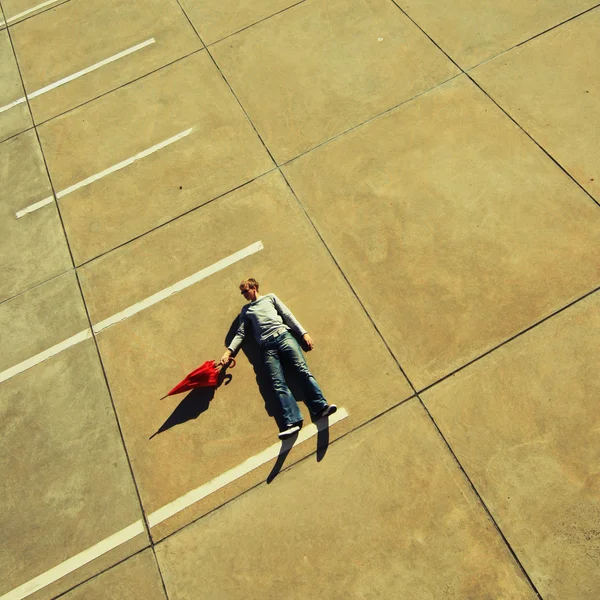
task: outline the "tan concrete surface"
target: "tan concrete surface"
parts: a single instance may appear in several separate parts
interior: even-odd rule
[[[50,196],[52,192],[38,141],[34,131],[30,130],[0,144],[0,178],[2,189],[0,204],[0,250],[2,257],[0,264],[0,302],[32,286],[43,282],[71,268],[72,264],[60,219],[54,203],[21,218],[16,219],[16,212],[35,202]]]
[[[182,0],[181,4],[205,44],[211,44],[219,40],[289,7],[298,3],[298,0]]]
[[[65,595],[63,600],[162,600],[166,599],[156,561],[151,550],[145,550],[93,579],[83,584]]]
[[[6,342],[0,346],[0,371],[3,371],[63,341],[88,328],[89,324],[74,272],[70,271],[22,294],[0,305],[0,329]]]
[[[50,4],[46,4],[47,0],[2,0],[2,3],[6,18],[9,20],[9,24],[13,25],[23,20],[31,18],[42,12],[50,10],[69,0],[56,0]]]
[[[0,384],[0,597],[90,548],[269,448],[279,451],[277,411],[260,367],[259,351],[250,342],[220,389],[159,399],[192,368],[222,354],[227,333],[244,303],[237,286],[241,278],[253,275],[285,301],[316,341],[306,360],[328,398],[349,412],[347,417],[133,538],[26,598],[165,598],[164,573],[170,598],[385,598],[405,600],[595,600],[600,597],[598,529],[598,315],[600,287],[600,232],[597,178],[598,8],[577,17],[600,0],[548,0],[542,3],[397,0],[409,16],[388,0],[222,0],[61,0],[41,9],[38,0],[0,0],[6,16],[36,8],[0,32],[0,109],[25,95],[8,33],[12,35],[30,93],[153,37],[156,43],[34,99],[37,132],[26,102],[0,113],[0,373],[82,331],[99,322],[261,239],[264,249]],[[83,292],[72,269],[54,204],[16,221],[14,212],[131,158],[192,127],[191,134],[58,200]],[[446,446],[393,356],[418,388],[451,445]],[[285,181],[258,136],[284,165]],[[498,524],[485,512],[476,492],[484,498]],[[461,75],[447,55],[471,72]],[[473,490],[452,450],[473,480]]]
[[[140,519],[141,512],[94,342],[87,340],[3,382],[0,388],[0,421],[3,425],[0,441],[0,462],[2,466],[3,508],[0,518],[3,546],[0,556],[0,594],[4,594],[38,576]],[[15,364],[26,358],[81,329],[83,305],[72,274],[66,274],[0,305],[0,330],[2,334],[1,368]],[[61,581],[37,595],[49,599],[56,590],[63,591],[91,570],[105,568],[121,558],[123,551],[133,552],[148,543],[147,535],[139,535],[129,543]]]
[[[419,403],[414,399],[334,444],[322,464],[307,460],[284,473],[275,485],[259,487],[157,545],[157,556],[171,600],[195,599],[201,593],[206,598],[362,598],[461,599],[471,598],[518,599],[535,597]]]
[[[39,127],[40,137],[56,191],[62,190],[133,156],[192,127],[193,131],[187,136],[128,166],[61,198],[59,203],[76,263],[84,262],[238,186],[274,167],[271,159],[208,55],[203,51]]]
[[[144,549],[149,547],[149,542],[147,534],[137,536],[128,542],[122,544],[105,554],[62,577],[53,583],[44,587],[38,591],[30,595],[26,596],[27,600],[48,600],[57,598],[66,592],[87,581],[91,578],[122,562],[128,558]],[[127,600],[126,596],[123,600]]]
[[[600,65],[598,59],[600,55],[600,7],[474,70],[471,74],[478,83],[600,203]]]
[[[544,599],[570,598],[580,600],[596,600],[600,587],[600,530],[600,481],[598,473],[600,454],[598,435],[600,428],[598,368],[600,319],[600,294],[596,293],[423,394],[423,399]]]
[[[417,24],[427,32],[435,42],[441,46],[463,69],[468,69],[554,26],[596,5],[596,0],[546,0],[542,2],[523,2],[519,0],[486,0],[475,2],[466,2],[462,0],[452,0],[441,3],[435,0],[395,0]]]
[[[456,75],[458,71],[443,55],[390,1],[383,0],[308,0],[303,3],[211,47],[211,52],[277,161],[282,163],[374,116]]]
[[[285,174],[407,374],[419,390],[599,285],[600,214],[595,204],[466,78],[457,79],[297,160],[284,168]]]
[[[226,334],[244,303],[237,286],[243,277],[256,276],[264,293],[273,291],[288,305],[305,328],[314,334],[316,349],[308,355],[307,361],[328,400],[346,408],[351,416],[330,429],[332,439],[412,395],[409,387],[301,211],[279,173],[271,173],[217,201],[83,267],[80,272],[84,292],[93,323],[103,319],[261,239],[264,250],[200,282],[182,292],[98,334],[99,346],[147,515],[278,442],[276,421],[268,415],[251,365],[241,351],[229,385],[219,388],[208,409],[150,439],[183,401],[191,413],[202,406],[202,399],[181,395],[159,401],[182,377],[204,361],[222,356]],[[266,478],[274,462],[197,504],[181,516],[154,529],[153,535],[160,537]],[[289,464],[309,452],[315,452],[315,438],[295,448],[285,464]],[[305,406],[301,403],[306,422],[310,422]],[[307,282],[319,281],[318,287]]]
[[[32,99],[31,106],[35,121],[39,123],[131,81],[198,49],[202,46],[176,0],[140,0],[133,2],[122,0],[86,0],[85,2],[71,1],[11,27],[14,42],[26,89],[29,94],[151,38],[155,37],[155,43]]]
[[[9,36],[7,30],[0,30],[0,108],[8,105],[25,95]],[[0,112],[0,142],[31,127],[33,122],[26,102]]]

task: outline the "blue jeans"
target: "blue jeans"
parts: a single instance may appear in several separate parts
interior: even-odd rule
[[[283,417],[286,427],[303,421],[303,417],[293,396],[285,380],[282,367],[282,362],[291,367],[299,376],[305,397],[305,401],[312,415],[316,416],[325,409],[328,405],[315,379],[307,367],[301,348],[294,337],[287,331],[276,337],[268,340],[262,345],[264,363],[275,393],[282,409]]]

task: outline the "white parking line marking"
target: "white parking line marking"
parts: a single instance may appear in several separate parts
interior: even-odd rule
[[[23,97],[16,100],[9,104],[2,107],[0,107],[0,113],[10,109],[19,104],[25,103],[26,99],[27,98]]]
[[[20,600],[36,592],[117,547],[127,542],[137,536],[144,533],[145,529],[143,521],[140,520],[135,523],[105,539],[93,546],[13,590],[2,596],[0,600]]]
[[[110,63],[120,59],[147,46],[155,43],[155,38],[151,38],[143,42],[116,54],[93,65],[68,76],[38,90],[27,96],[30,100],[57,87],[61,86],[82,76],[100,68]]]
[[[173,502],[150,514],[147,519],[150,527],[154,526],[235,480],[278,456],[281,452],[303,442],[340,421],[348,417],[347,409],[341,408],[327,420],[322,419],[308,426],[301,431],[295,440],[291,439],[281,443],[277,443],[209,482],[190,492]],[[0,600],[21,600],[47,586],[120,545],[143,533],[145,529],[141,520],[120,531],[35,578],[2,596]]]
[[[138,160],[152,154],[161,149],[183,138],[190,134],[193,128],[190,128],[157,144],[133,156],[110,167],[75,184],[57,193],[57,198],[61,198],[110,174],[132,164]]]
[[[147,46],[155,43],[155,39],[151,38],[143,42],[116,54],[93,65],[57,81],[31,93],[3,107],[0,107],[0,113],[21,103],[28,99],[32,99],[45,93],[55,88],[63,85],[93,71],[122,58]]]
[[[98,333],[116,323],[126,319],[180,291],[241,260],[263,249],[264,245],[259,241],[223,259],[168,287],[114,315],[94,325],[93,329],[94,333]],[[58,344],[0,373],[0,383],[36,365],[70,347],[92,337],[92,332],[89,328]]]
[[[278,456],[283,448],[285,448],[286,442],[277,443],[217,477],[148,515],[147,519],[149,526],[153,527],[225,486]],[[290,439],[288,447],[302,443],[322,430],[348,417],[346,409],[341,408],[327,420],[323,419],[302,429],[294,442]]]
[[[30,205],[16,213],[16,218],[20,218],[25,215],[51,203],[54,201],[54,196],[50,196],[40,201]]]
[[[157,293],[100,322],[93,326],[94,333],[97,333],[118,322],[128,318],[141,311],[153,305],[207,277],[263,249],[263,243],[259,241],[233,254]]]
[[[4,22],[0,22],[0,26],[5,24],[9,24],[29,14],[46,7],[56,3],[61,0],[47,0],[47,1],[35,6],[20,13],[8,18]]]
[[[65,350],[70,347],[86,340],[92,337],[92,331],[88,329],[82,331],[58,344],[0,373],[0,383],[15,376],[16,375]]]
[[[133,156],[79,182],[61,191],[57,192],[56,197],[58,199],[63,197],[104,177],[114,172],[124,168],[145,157],[150,155],[167,146],[185,137],[191,133],[194,127],[192,127],[169,138]],[[19,218],[42,207],[52,201],[52,197],[50,200],[46,199],[38,203],[30,205],[15,214]]]

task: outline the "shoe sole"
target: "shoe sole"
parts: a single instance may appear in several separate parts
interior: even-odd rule
[[[287,439],[297,434],[300,430],[299,426],[298,428],[291,432],[281,432],[278,436],[278,438],[282,440]]]
[[[320,418],[325,418],[330,416],[336,412],[337,410],[337,406],[333,405],[330,405],[326,411],[322,414]]]

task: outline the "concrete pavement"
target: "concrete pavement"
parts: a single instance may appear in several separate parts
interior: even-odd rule
[[[440,3],[423,0],[102,1],[0,0],[0,461],[5,502],[0,522],[0,600],[67,598],[343,598],[596,600],[600,595],[599,383],[600,329],[600,170],[599,5],[592,1]],[[220,356],[243,302],[236,285],[251,275],[288,305],[317,343],[306,359],[330,402],[343,408],[334,419],[313,425],[302,402],[305,425],[298,439],[282,445],[277,439],[279,414],[264,380],[258,349],[249,343],[219,389],[161,399],[184,375],[206,360]]]

